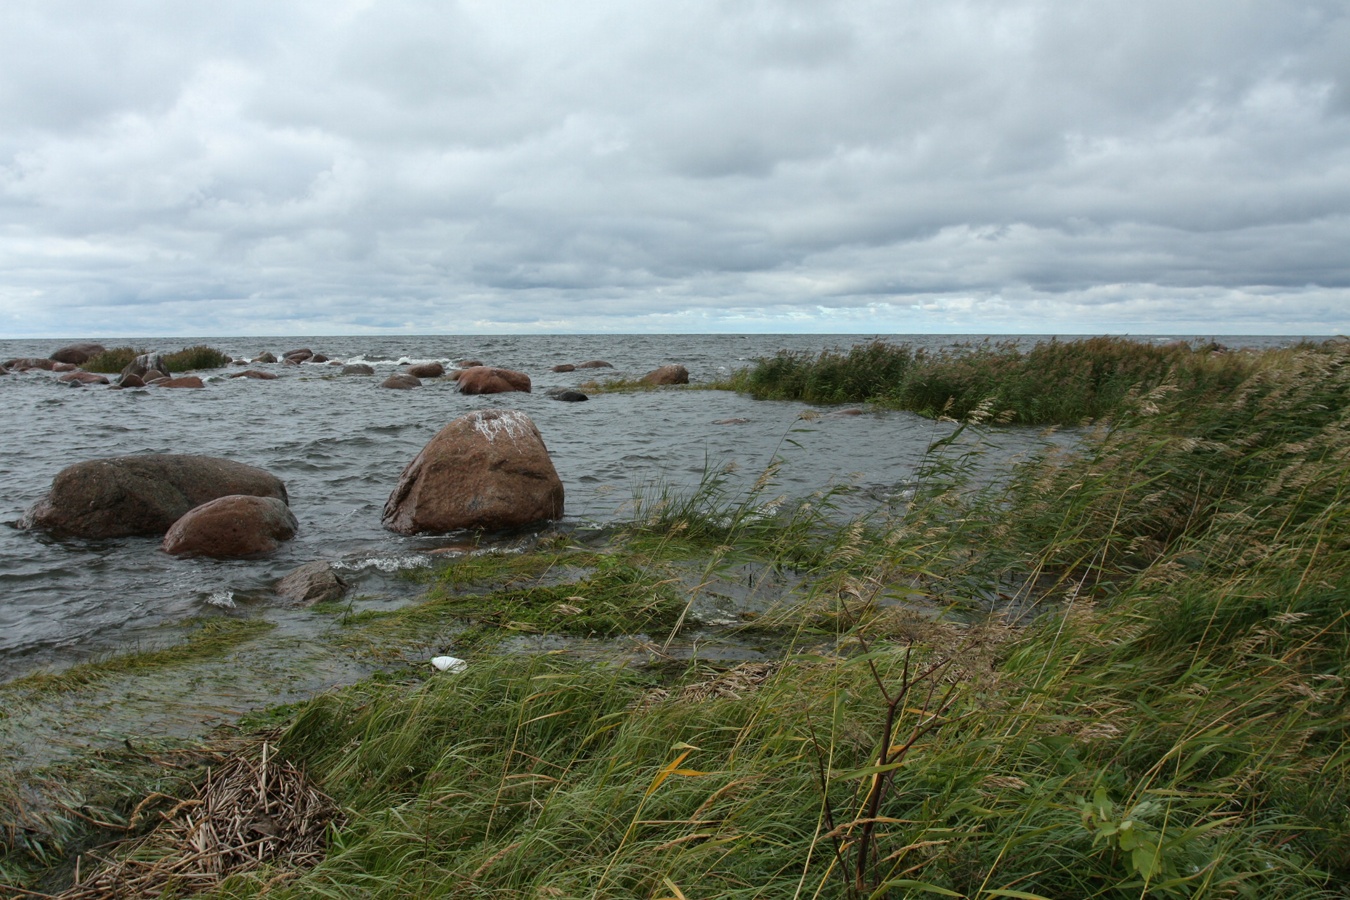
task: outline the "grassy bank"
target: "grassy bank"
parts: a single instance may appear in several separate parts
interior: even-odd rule
[[[412,672],[335,691],[274,716],[276,747],[343,808],[322,862],[303,871],[270,865],[228,876],[212,896],[682,897],[1337,898],[1350,882],[1350,725],[1345,682],[1350,646],[1350,348],[1334,346],[1196,359],[1212,381],[1183,384],[1180,365],[1121,405],[1075,449],[1031,458],[995,488],[972,488],[969,431],[935,448],[909,503],[854,522],[834,519],[828,495],[766,515],[773,472],[749,496],[725,494],[715,474],[693,498],[654,491],[628,527],[597,546],[555,542],[533,556],[455,562],[436,573],[425,605],[344,624],[350,636],[378,626],[380,643],[443,632],[456,621],[472,639],[464,674]],[[664,656],[672,638],[699,626],[700,596],[745,574],[789,584],[777,604],[730,627],[765,647],[763,656],[743,665]],[[503,653],[512,634],[567,629],[590,636],[640,635],[645,654]]]
[[[1225,394],[1270,360],[1272,354],[1230,353],[1212,344],[1194,347],[1181,342],[1160,346],[1111,336],[1081,340],[1040,342],[1028,351],[1010,343],[959,346],[935,352],[881,341],[818,354],[781,352],[733,375],[722,387],[747,392],[760,399],[789,399],[824,404],[870,402],[886,407],[963,419],[984,406],[1004,420],[1026,425],[1073,424],[1118,414],[1141,395],[1164,384],[1171,384],[1199,403]]]

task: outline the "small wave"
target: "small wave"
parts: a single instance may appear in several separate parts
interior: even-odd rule
[[[220,608],[231,609],[236,608],[233,592],[228,590],[215,592],[206,597],[204,602],[209,605]]]
[[[369,557],[353,560],[338,561],[333,563],[333,568],[338,570],[358,572],[365,571],[372,568],[385,573],[391,573],[429,566],[431,562],[430,558],[424,554],[404,557]]]

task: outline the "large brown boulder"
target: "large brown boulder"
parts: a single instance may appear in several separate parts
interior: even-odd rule
[[[659,367],[645,375],[639,380],[643,383],[653,385],[673,385],[689,383],[689,373],[684,365],[672,364]]]
[[[421,381],[417,377],[404,373],[394,373],[388,377],[381,383],[381,387],[391,389],[412,389],[421,386]]]
[[[532,386],[530,378],[522,372],[492,367],[477,366],[462,369],[456,378],[460,393],[473,395],[478,394],[492,394],[510,392],[531,392]]]
[[[204,383],[200,377],[188,375],[169,378],[163,378],[155,379],[150,382],[158,387],[165,388],[193,388],[197,389],[204,388]]]
[[[47,495],[25,513],[18,525],[81,537],[97,538],[162,534],[188,510],[222,496],[242,493],[288,500],[284,483],[264,470],[233,461],[205,456],[170,454],[151,454],[85,461],[69,466],[57,474]]]
[[[473,529],[500,530],[558,518],[563,514],[564,490],[537,427],[524,413],[514,410],[479,410],[456,419],[435,435],[403,472],[383,511],[382,522],[387,529],[405,534]]]
[[[82,365],[90,359],[106,350],[103,345],[96,343],[77,343],[63,347],[51,354],[49,358],[55,361],[77,365]]]
[[[221,559],[251,558],[275,552],[282,541],[292,539],[298,528],[297,520],[286,503],[279,498],[248,495],[227,495],[193,508],[173,523],[163,538],[162,550],[176,556],[204,556]]]

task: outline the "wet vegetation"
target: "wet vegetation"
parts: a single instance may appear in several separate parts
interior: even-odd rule
[[[195,370],[218,368],[228,365],[231,360],[229,356],[214,348],[204,345],[194,345],[164,356],[165,362],[174,373]]]
[[[204,345],[195,345],[164,355],[164,361],[174,373],[196,370],[218,368],[229,364],[231,359],[228,355],[214,348]],[[81,367],[88,371],[108,374],[119,373],[139,356],[145,354],[147,350],[128,347],[121,347],[107,350],[91,358]]]
[[[1073,425],[1120,414],[1134,398],[1166,383],[1198,403],[1221,397],[1250,376],[1269,354],[1233,353],[1213,343],[1196,346],[1180,342],[1160,346],[1116,337],[1101,337],[1075,341],[1045,341],[1026,351],[1013,343],[962,345],[935,352],[879,341],[819,354],[782,352],[736,373],[719,387],[747,392],[760,399],[789,399],[824,404],[872,402],[884,407],[964,419],[984,403],[1013,423],[1027,425]]]
[[[933,393],[934,412],[969,409],[966,425],[934,447],[910,496],[863,519],[842,519],[828,492],[794,505],[777,498],[774,466],[746,493],[714,471],[692,495],[651,487],[635,498],[632,523],[586,542],[562,533],[529,554],[458,556],[429,573],[425,602],[397,611],[333,615],[335,645],[369,655],[396,644],[408,659],[447,649],[470,660],[462,674],[404,667],[269,715],[264,736],[343,811],[316,865],[295,868],[280,860],[225,876],[208,896],[682,897],[1344,898],[1350,864],[1350,347],[1332,343],[1245,355],[1172,348],[1118,362],[1139,376],[1096,376],[1071,415],[1099,420],[1072,450],[1048,449],[991,486],[972,483],[984,423],[1000,420],[1003,401],[1026,404],[1026,354],[986,347],[946,371],[963,371],[986,359],[999,377],[974,374]],[[717,627],[762,649],[750,662],[671,650],[680,638],[714,633],[706,601],[733,591],[764,603]],[[75,844],[37,840],[33,821],[9,831],[3,872],[29,888]],[[1067,386],[1121,347],[1109,341],[1093,348],[1047,345],[1035,372],[1063,369]],[[608,640],[525,652],[511,640],[535,632]],[[100,822],[129,822],[139,794],[97,807]]]

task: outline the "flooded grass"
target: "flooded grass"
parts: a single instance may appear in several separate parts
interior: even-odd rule
[[[427,574],[424,602],[388,612],[334,613],[331,630],[308,642],[315,659],[446,652],[469,661],[460,673],[405,666],[299,700],[263,718],[280,754],[345,811],[319,859],[232,872],[206,890],[206,896],[695,897],[1337,898],[1350,880],[1350,512],[1350,347],[1327,345],[1256,358],[1235,388],[1200,404],[1184,387],[1159,383],[1070,450],[1047,450],[996,482],[972,481],[978,447],[953,436],[940,441],[906,499],[860,519],[837,517],[827,491],[799,505],[775,504],[772,469],[747,492],[730,491],[714,472],[692,496],[652,488],[631,523],[595,545],[560,539],[519,557],[451,557]],[[12,884],[39,886],[89,834],[54,815],[13,826],[1,866]],[[686,652],[705,635],[742,643],[743,658],[718,660]],[[108,678],[49,692],[57,705],[107,689]],[[128,791],[97,813],[114,826],[144,795]],[[236,661],[280,638],[261,632],[222,657]],[[68,767],[54,783],[73,796],[83,775]],[[15,793],[2,804],[32,810],[31,797]]]

